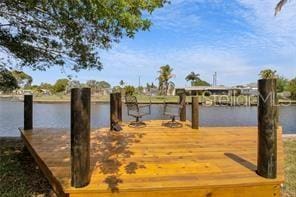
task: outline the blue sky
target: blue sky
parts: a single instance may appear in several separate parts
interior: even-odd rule
[[[101,52],[101,59],[105,68],[101,71],[93,70],[74,73],[69,70],[62,72],[60,68],[53,68],[45,72],[24,70],[33,76],[35,85],[41,82],[53,83],[58,79],[73,73],[74,78],[83,82],[90,79],[105,80],[116,86],[121,79],[132,85],[138,85],[138,77],[141,76],[141,84],[144,85],[148,82],[157,84],[156,78],[159,67],[165,64],[172,65],[176,76],[173,80],[177,87],[190,86],[185,80],[185,76],[192,71],[200,74],[202,79],[211,82],[213,73],[218,72],[218,84],[230,85],[254,82],[258,79],[258,74],[262,69],[269,68],[276,69],[278,73],[289,78],[296,77],[296,1],[292,1],[285,6],[283,10],[278,16],[274,18],[274,10],[277,0],[171,0],[171,4],[167,5],[163,8],[158,10],[148,17],[154,22],[149,32],[138,32],[134,40],[125,38],[118,44],[114,44],[111,50]]]

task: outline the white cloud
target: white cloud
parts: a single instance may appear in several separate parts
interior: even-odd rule
[[[107,80],[116,86],[121,79],[130,84],[137,85],[139,74],[142,79],[142,84],[155,81],[159,67],[165,64],[169,64],[174,67],[175,79],[177,86],[183,86],[186,82],[184,78],[189,72],[194,71],[201,74],[201,77],[211,82],[213,73],[218,71],[218,83],[227,85],[248,83],[257,81],[259,70],[270,67],[279,71],[279,73],[289,77],[295,76],[296,70],[296,58],[295,60],[296,49],[295,45],[296,39],[296,23],[295,25],[296,14],[295,9],[296,3],[289,3],[278,17],[274,17],[274,10],[277,0],[236,0],[243,9],[234,9],[238,5],[233,5],[225,4],[227,0],[173,0],[171,4],[156,12],[152,17],[154,23],[154,27],[151,31],[152,37],[144,37],[146,40],[135,41],[123,43],[102,55],[102,60],[104,64],[104,68],[101,72],[84,74],[89,78],[93,78],[99,80]],[[194,38],[195,27],[203,28],[203,20],[213,20],[206,25],[214,25],[211,22],[221,22],[226,24],[220,27],[222,32],[220,37],[214,39],[210,36],[214,33],[209,31],[209,36],[203,31]],[[169,38],[165,37],[159,38],[155,35],[154,28],[173,31],[179,36]],[[214,6],[215,9],[205,14],[198,12],[195,6],[201,5]],[[222,14],[225,18],[218,18],[214,11],[218,11],[227,12],[226,17]],[[187,32],[191,32],[193,36],[184,36]],[[182,42],[182,47],[175,43],[175,37],[178,43]],[[234,27],[241,28],[236,31],[233,30]],[[223,36],[230,34],[230,39]],[[148,46],[144,43],[154,42]],[[232,24],[240,24],[237,26]]]
[[[79,74],[78,78],[83,80],[92,79],[109,81],[116,86],[121,79],[132,85],[137,85],[139,74],[142,79],[142,84],[155,81],[159,67],[165,64],[169,64],[174,67],[174,71],[176,75],[175,81],[178,86],[183,86],[186,82],[184,78],[189,72],[194,71],[201,74],[202,78],[211,82],[213,73],[218,71],[218,83],[228,85],[255,82],[261,69],[270,68],[277,69],[279,74],[292,78],[296,72],[296,38],[296,0],[287,4],[279,16],[274,17],[274,10],[277,0],[238,0],[234,1],[222,0],[172,0],[172,4],[156,12],[152,17],[154,25],[150,33],[135,40],[123,42],[118,46],[102,54],[102,60],[105,68],[100,72],[86,71]],[[169,32],[157,36],[155,29]],[[171,36],[172,30],[176,35]]]
[[[137,83],[137,78],[140,74],[143,80],[143,81],[150,82],[155,80],[159,67],[165,64],[170,64],[174,69],[176,76],[175,81],[178,86],[186,84],[185,77],[189,72],[193,71],[201,74],[201,77],[211,82],[213,73],[217,71],[222,80],[219,83],[229,84],[233,84],[242,82],[242,76],[247,80],[244,82],[249,82],[250,78],[246,77],[246,73],[256,73],[256,72],[241,55],[234,52],[226,51],[224,49],[214,48],[203,47],[195,47],[184,49],[171,49],[173,50],[159,52],[134,50],[125,48],[117,48],[106,54],[102,59],[105,65],[105,69],[101,72],[106,76],[108,75],[108,79],[115,83],[122,78],[128,80],[128,83]]]
[[[192,6],[196,3],[203,2],[203,0],[174,0],[169,4],[168,4],[162,9],[156,11],[151,18],[152,22],[153,20],[154,27],[161,29],[171,30],[176,32],[185,31],[190,28],[198,26],[200,22],[200,19],[197,13],[192,12]]]
[[[247,12],[243,15],[246,19],[251,26],[252,24],[256,37],[256,41],[258,41],[258,45],[264,48],[269,47],[274,50],[274,52],[281,54],[282,51],[285,51],[284,54],[288,51],[292,51],[296,52],[296,23],[294,22],[296,18],[296,1],[289,1],[289,2],[278,16],[274,16],[274,10],[276,3],[277,5],[278,0],[238,0],[241,5],[248,8]]]

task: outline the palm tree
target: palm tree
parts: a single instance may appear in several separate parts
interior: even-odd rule
[[[119,83],[120,86],[123,87],[125,83],[122,79]]]
[[[194,73],[196,72],[192,72],[188,74],[185,79],[187,81],[191,81],[191,86],[193,86],[195,81],[199,80],[199,76],[201,75]]]
[[[168,65],[164,65],[166,66],[161,66],[159,72],[158,70],[159,76],[157,79],[159,82],[159,89],[161,94],[165,94],[166,95],[168,94],[168,90],[170,86],[174,86],[174,83],[171,81],[169,80],[171,79],[176,75],[172,74],[173,68],[172,68]]]
[[[275,9],[275,15],[276,15],[280,12],[283,7],[288,1],[289,0],[280,0],[277,5]]]

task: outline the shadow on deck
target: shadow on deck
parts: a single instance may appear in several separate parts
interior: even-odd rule
[[[59,196],[95,196],[99,194],[109,196],[115,193],[119,196],[226,196],[280,196],[280,185],[283,181],[283,154],[281,129],[278,133],[278,179],[264,179],[256,174],[257,140],[257,127],[224,127],[201,128],[197,130],[190,129],[190,122],[185,122],[182,128],[171,129],[162,126],[162,120],[147,121],[147,128],[136,129],[123,125],[123,132],[111,132],[106,128],[93,131],[91,135],[91,165],[92,171],[90,184],[86,187],[77,189],[70,186],[70,132],[64,129],[35,129],[25,131],[21,130],[22,139]]]

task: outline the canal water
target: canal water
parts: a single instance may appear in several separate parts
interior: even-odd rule
[[[200,106],[200,122],[201,126],[253,126],[257,125],[257,107],[234,107],[222,106],[212,107]],[[34,103],[34,127],[57,128],[70,128],[70,103],[58,104],[42,104]],[[5,100],[0,100],[0,136],[20,136],[17,128],[23,126],[23,102],[16,102]],[[92,128],[108,127],[109,123],[109,104],[92,104],[91,113],[91,122]],[[282,106],[280,109],[280,122],[286,134],[296,134],[296,106]],[[143,119],[166,119],[168,118],[163,116],[163,105],[152,105],[152,114]],[[132,120],[127,115],[125,105],[123,108],[123,117],[124,121]],[[188,105],[187,112],[187,119],[191,120],[191,107]]]

